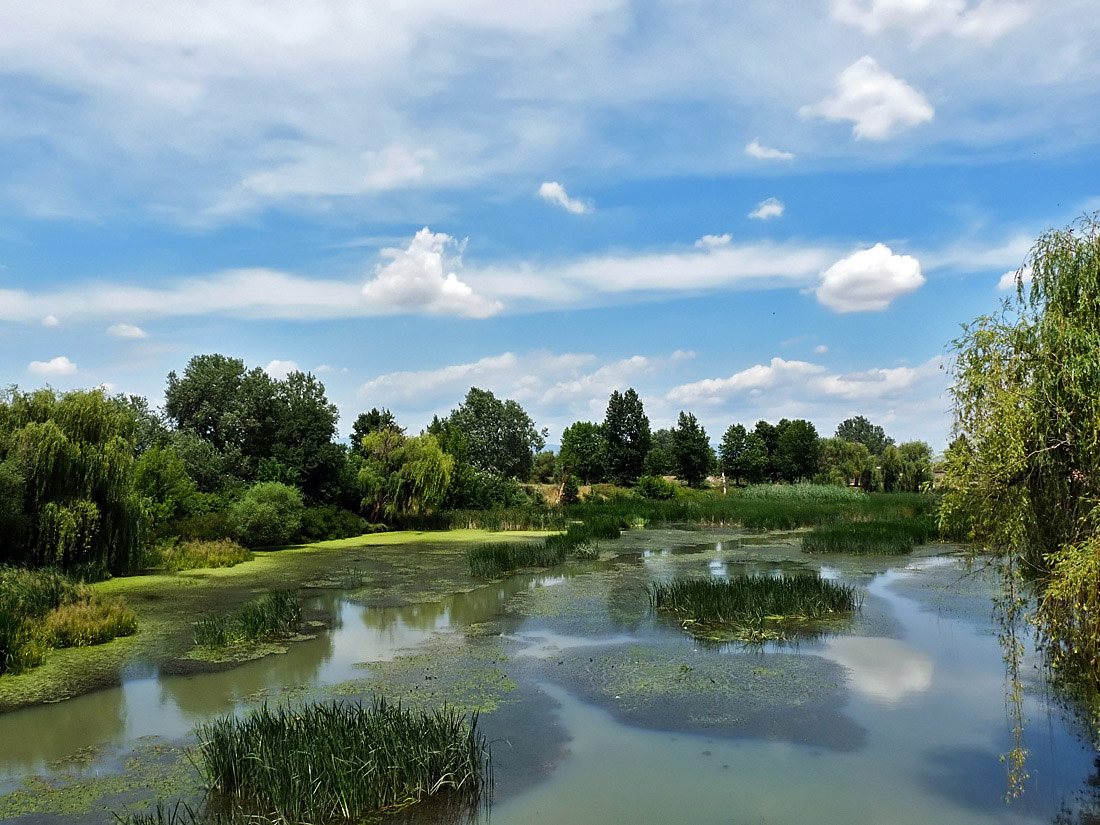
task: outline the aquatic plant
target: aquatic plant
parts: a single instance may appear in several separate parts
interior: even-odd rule
[[[328,823],[361,822],[382,813],[403,809],[437,794],[459,794],[473,806],[491,788],[492,774],[488,743],[478,729],[477,714],[469,719],[451,707],[416,713],[377,696],[368,704],[338,702],[297,707],[261,708],[242,718],[227,716],[198,728],[198,764],[207,786],[244,810],[254,810],[288,823]]]
[[[855,587],[835,581],[807,575],[781,575],[777,576],[742,576],[729,579],[705,578],[686,578],[649,584],[650,603],[659,611],[676,615],[690,632],[701,633],[724,629],[734,631],[738,637],[753,641],[783,637],[785,626],[825,618],[858,610],[863,602]]]
[[[258,640],[269,637],[292,635],[297,631],[301,623],[301,608],[296,596],[291,590],[276,590],[255,601],[247,603],[236,612],[227,616],[205,618],[196,623],[194,635],[195,643],[204,647],[215,648]]]
[[[885,555],[910,553],[916,545],[923,544],[936,537],[938,531],[934,518],[927,516],[914,519],[843,523],[817,527],[801,539],[802,551],[809,553],[881,554]]]
[[[467,562],[472,575],[483,577],[492,577],[524,567],[548,567],[563,563],[566,556],[566,549],[563,545],[546,541],[544,542],[512,543],[490,543],[472,546],[467,552]]]
[[[747,487],[740,492],[740,497],[745,500],[787,501],[836,503],[861,503],[867,500],[868,494],[858,489],[834,485],[804,484],[779,485],[774,484],[758,484]]]
[[[150,553],[147,563],[151,567],[161,568],[170,571],[177,571],[204,568],[218,568],[229,567],[254,559],[254,554],[231,539],[219,539],[217,540],[188,540],[177,542],[164,542],[155,547]]]
[[[122,600],[103,597],[92,588],[55,569],[30,570],[22,568],[0,567],[0,674],[23,672],[44,662],[50,648],[91,645],[136,632],[137,622],[135,614]]]

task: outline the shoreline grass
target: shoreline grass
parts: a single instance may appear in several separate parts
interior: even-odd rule
[[[938,532],[934,519],[927,516],[912,519],[845,523],[817,527],[801,539],[802,550],[807,553],[822,553],[868,555],[901,555],[911,553],[915,546],[924,544],[937,536]]]
[[[261,598],[245,604],[236,612],[227,616],[209,617],[202,619],[195,624],[194,640],[197,645],[209,648],[219,648],[256,641],[264,638],[294,635],[301,625],[301,608],[296,596],[291,590],[274,590]]]
[[[708,577],[679,579],[649,584],[648,591],[651,605],[659,612],[675,615],[692,635],[727,630],[746,642],[785,638],[791,628],[805,623],[851,613],[861,609],[862,599],[854,586],[806,575],[782,575],[778,576],[742,576],[726,580]]]
[[[123,600],[103,597],[85,583],[76,581],[58,570],[50,568],[35,570],[0,566],[0,675],[22,673],[44,663],[50,649],[101,644],[117,637],[132,635],[138,630],[136,616]]]
[[[231,567],[253,559],[255,554],[229,538],[218,540],[187,540],[176,543],[162,543],[150,551],[147,566],[172,572],[195,569]]]
[[[241,811],[253,811],[283,822],[338,823],[360,822],[407,808],[436,795],[457,794],[473,807],[491,791],[492,768],[487,739],[479,732],[477,714],[470,717],[448,707],[419,714],[377,696],[368,704],[338,702],[271,709],[266,705],[242,718],[227,716],[198,728],[200,773],[209,788]]]
[[[503,543],[476,545],[467,550],[467,562],[471,575],[487,578],[495,577],[523,567],[551,567],[563,563],[568,555],[581,559],[591,560],[599,557],[600,539],[616,539],[621,536],[623,525],[615,519],[604,518],[570,524],[563,532],[549,536],[541,543]]]

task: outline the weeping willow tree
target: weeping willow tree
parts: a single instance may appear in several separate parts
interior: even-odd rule
[[[385,428],[362,437],[363,465],[359,472],[358,479],[363,495],[363,506],[372,521],[410,514],[419,514],[438,506],[444,499],[450,485],[454,469],[454,458],[442,450],[435,436],[427,433],[416,437],[407,437],[398,429]]]
[[[97,390],[58,393],[47,389],[26,393],[12,389],[0,396],[0,561],[36,566],[53,565],[64,567],[87,564],[122,573],[136,566],[143,542],[145,521],[140,497],[134,492],[133,475],[137,421],[132,405]]]
[[[995,553],[1006,575],[1006,628],[1028,613],[1035,620],[1046,659],[1067,684],[1083,688],[1095,698],[1100,695],[1100,510],[1096,507],[1100,493],[1100,216],[1090,215],[1064,230],[1051,230],[1038,239],[1018,277],[1015,295],[1006,301],[997,315],[978,318],[955,343],[954,396],[956,438],[946,456],[947,477],[940,521],[949,533],[963,534]],[[1023,650],[1011,629],[1005,635],[1010,668],[1015,676]],[[1025,597],[1024,582],[1037,594],[1037,603]],[[1012,760],[1023,761],[1023,749]]]

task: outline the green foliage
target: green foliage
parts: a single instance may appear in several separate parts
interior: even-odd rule
[[[559,466],[564,473],[578,476],[586,484],[602,481],[606,476],[606,445],[602,425],[587,422],[576,422],[565,428],[562,433],[559,454]]]
[[[177,571],[204,568],[220,568],[229,567],[254,559],[254,553],[229,539],[207,540],[180,540],[174,538],[160,542],[150,550],[146,562],[147,566],[172,571]]]
[[[553,482],[557,463],[557,459],[552,451],[546,450],[538,453],[534,456],[532,469],[529,481],[533,483],[547,484]]]
[[[154,526],[161,525],[170,520],[184,517],[194,512],[200,506],[197,486],[187,473],[184,463],[170,446],[166,444],[151,447],[139,455],[134,466],[134,488],[136,493],[145,499],[145,508]]]
[[[643,463],[643,474],[651,476],[662,476],[676,473],[676,469],[674,453],[674,430],[666,428],[662,428],[653,432],[651,438],[651,446]]]
[[[571,505],[579,502],[579,482],[575,475],[569,474],[563,481],[559,503],[563,505]]]
[[[21,568],[0,567],[0,673],[19,673],[43,663],[50,647],[64,647],[96,644],[136,632],[137,624],[135,615],[122,601],[103,598],[87,585],[77,582],[57,569],[30,570]]]
[[[820,458],[820,447],[818,434],[813,424],[805,420],[798,419],[790,421],[783,421],[776,442],[776,450],[773,460],[773,466],[783,480],[793,483],[799,481],[812,479],[817,474]]]
[[[317,541],[352,537],[367,533],[370,525],[364,518],[350,511],[331,504],[306,507],[302,513],[301,536],[306,541]]]
[[[293,591],[276,590],[269,593],[260,599],[247,603],[234,613],[228,616],[205,618],[196,623],[194,637],[196,644],[210,648],[217,648],[254,641],[270,637],[291,635],[296,633],[301,623],[301,607]]]
[[[228,515],[230,523],[238,540],[248,547],[276,546],[288,543],[299,535],[304,507],[301,493],[294,488],[278,482],[264,482],[252,486],[230,507]]]
[[[140,496],[134,491],[134,457],[137,423],[133,407],[124,399],[108,397],[99,390],[56,393],[47,389],[25,394],[12,389],[0,398],[0,496],[7,511],[0,519],[0,561],[68,567],[90,563],[108,567],[113,573],[131,570],[140,559],[147,523]]]
[[[758,483],[765,478],[769,463],[766,445],[761,437],[755,432],[751,433],[741,424],[730,425],[724,434],[720,447],[720,467],[723,473],[737,483]]]
[[[802,551],[809,553],[828,553],[870,555],[893,555],[910,553],[916,545],[924,544],[938,535],[938,526],[931,515],[913,519],[843,523],[816,527],[801,539]]]
[[[908,492],[919,492],[932,482],[932,448],[923,442],[906,442],[897,446],[889,445],[884,450],[880,462],[883,489],[889,492],[903,491]]]
[[[873,477],[876,462],[865,444],[834,437],[820,440],[820,460],[816,479],[827,484],[834,484],[844,487],[859,486],[867,489]]]
[[[707,578],[689,578],[653,583],[648,587],[651,603],[658,611],[675,614],[693,634],[706,634],[714,630],[727,629],[737,631],[740,637],[750,641],[761,641],[771,638],[782,638],[793,624],[851,612],[860,608],[862,601],[853,586],[808,575],[781,575],[777,576],[742,576],[729,579]]]
[[[376,697],[369,705],[340,703],[271,709],[266,705],[242,718],[228,715],[198,729],[200,767],[207,786],[235,801],[238,806],[290,823],[368,822],[438,794],[458,794],[475,807],[480,795],[492,785],[487,741],[478,731],[476,714],[471,720],[449,707],[418,714]]]
[[[635,390],[631,388],[624,393],[614,391],[610,397],[603,426],[607,475],[620,484],[633,484],[642,473],[645,459],[651,447],[651,435],[649,419],[645,415],[643,405]]]
[[[713,452],[704,428],[698,422],[694,414],[680,411],[677,426],[673,433],[672,455],[676,474],[679,479],[694,487],[700,486],[707,477],[709,469],[714,460]]]
[[[796,484],[792,485],[753,485],[741,491],[740,496],[742,500],[800,503],[835,504],[852,504],[861,506],[872,501],[866,494],[858,490],[827,485],[809,484]]]
[[[353,424],[351,432],[351,444],[354,451],[361,453],[363,437],[384,430],[395,430],[403,434],[406,430],[400,427],[394,415],[387,409],[372,408],[370,411],[362,413],[358,416]]]
[[[643,498],[657,500],[668,500],[676,497],[677,487],[660,476],[644,476],[637,481],[636,490]]]
[[[507,478],[525,479],[530,476],[534,452],[542,449],[545,443],[543,435],[537,431],[532,420],[519,404],[512,400],[499,401],[491,392],[474,387],[470,389],[462,404],[454,410],[442,425],[457,430],[465,439],[468,460],[474,468]]]
[[[873,424],[863,416],[856,416],[847,419],[839,424],[835,433],[836,438],[865,446],[870,454],[876,456],[882,456],[887,447],[894,444],[894,440],[886,435],[882,427]]]
[[[358,479],[363,495],[363,506],[372,521],[397,518],[407,514],[417,515],[439,506],[444,500],[451,482],[455,461],[454,457],[444,452],[435,436],[429,433],[411,438],[394,429],[383,429],[364,436],[362,446],[364,457]]]

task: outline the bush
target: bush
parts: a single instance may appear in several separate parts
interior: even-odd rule
[[[229,520],[239,541],[249,547],[259,547],[287,544],[297,537],[301,527],[304,508],[301,494],[297,489],[278,482],[264,482],[251,486],[229,509]]]
[[[163,531],[165,535],[176,535],[184,540],[207,541],[215,541],[234,538],[235,532],[227,510],[218,510],[189,516],[169,523]]]
[[[563,505],[575,504],[579,502],[579,483],[577,477],[573,475],[568,475],[565,479],[562,486],[562,490],[559,503]]]
[[[149,566],[175,571],[203,568],[217,568],[230,567],[254,558],[253,553],[231,539],[222,539],[213,541],[162,541],[150,553],[148,561]]]
[[[676,497],[677,487],[660,476],[644,476],[637,482],[636,491],[644,498],[654,500],[668,500]]]
[[[369,532],[369,524],[365,519],[350,511],[330,504],[305,508],[302,514],[301,527],[301,537],[308,541],[317,541],[353,537]]]

